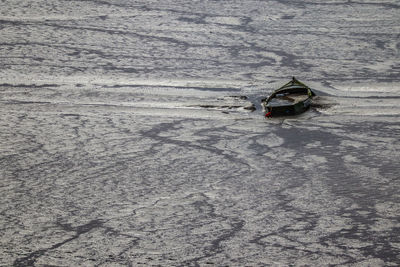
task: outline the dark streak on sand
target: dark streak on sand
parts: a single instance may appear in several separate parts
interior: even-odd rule
[[[57,223],[64,230],[68,232],[75,232],[75,235],[56,244],[55,244],[48,248],[35,251],[26,256],[16,259],[13,266],[18,267],[30,266],[34,266],[37,259],[46,253],[56,249],[80,237],[80,235],[84,234],[94,229],[96,229],[102,226],[102,220],[92,220],[86,224],[75,227],[71,227],[71,225],[67,224]]]

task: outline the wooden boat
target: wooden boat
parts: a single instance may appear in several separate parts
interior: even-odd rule
[[[295,115],[299,114],[307,110],[310,106],[312,97],[316,94],[307,86],[293,77],[291,81],[281,87],[273,92],[269,97],[262,100],[262,105],[264,108],[266,118],[269,117]]]

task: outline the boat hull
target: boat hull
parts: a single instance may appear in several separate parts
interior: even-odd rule
[[[289,116],[297,115],[302,113],[309,109],[311,102],[312,97],[315,95],[310,88],[297,80],[294,77],[293,80],[280,88],[276,90],[267,98],[262,101],[266,117]]]
[[[272,117],[285,116],[291,116],[298,115],[308,110],[310,106],[311,101],[310,97],[304,101],[302,101],[292,105],[277,106],[271,107],[265,106],[265,110],[268,115]]]

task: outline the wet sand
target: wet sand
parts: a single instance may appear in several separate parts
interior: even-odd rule
[[[1,229],[0,265],[9,266],[380,266],[396,266],[400,264],[399,179],[400,167],[399,84],[398,1],[370,2],[325,1],[319,3],[308,1],[192,1],[143,2],[113,1],[33,2],[26,6],[22,1],[1,5],[0,30],[0,54],[3,64],[0,74],[0,220]],[[264,119],[259,100],[293,76],[310,85],[319,94],[310,110],[297,117]],[[245,108],[252,104],[258,109],[253,112]]]

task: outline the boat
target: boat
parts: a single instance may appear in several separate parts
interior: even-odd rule
[[[264,98],[261,102],[265,112],[265,117],[287,116],[300,114],[307,110],[310,106],[312,97],[316,95],[311,89],[311,88],[301,82],[294,77],[293,76],[292,80],[273,92],[268,98]]]

